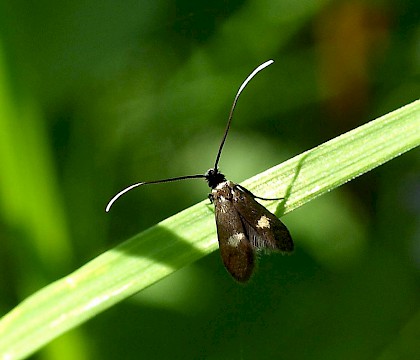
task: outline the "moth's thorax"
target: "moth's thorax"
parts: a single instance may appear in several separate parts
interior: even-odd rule
[[[220,183],[213,189],[212,190],[212,195],[214,199],[232,199],[235,189],[235,184],[232,182],[228,180]]]
[[[233,182],[229,181],[224,181],[216,186],[212,191],[211,196],[213,202],[216,207],[221,213],[225,213],[229,212],[229,210],[233,205],[233,203],[237,202],[239,198],[238,190],[236,186]]]
[[[230,189],[234,187],[234,183],[231,181],[227,180],[227,181],[222,182],[217,185],[212,191],[212,193],[216,192],[225,188],[230,188]]]

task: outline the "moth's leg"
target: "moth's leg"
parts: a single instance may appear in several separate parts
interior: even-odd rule
[[[284,199],[283,197],[277,198],[265,198],[254,195],[253,193],[244,187],[238,184],[235,185],[244,192],[245,192],[254,198],[255,198],[268,201],[278,200],[282,200]]]

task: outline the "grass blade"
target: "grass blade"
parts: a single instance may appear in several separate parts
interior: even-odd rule
[[[32,353],[67,330],[76,326],[129,296],[149,286],[182,267],[215,250],[217,245],[213,211],[206,200],[167,219],[101,255],[70,275],[51,284],[28,298],[0,320],[0,359],[20,359]],[[278,216],[288,212],[354,178],[415,147],[420,144],[420,101],[416,101],[397,110],[299,155],[244,182],[244,186],[261,196],[268,197],[285,196],[277,209]],[[272,202],[266,207],[273,210],[278,202]]]

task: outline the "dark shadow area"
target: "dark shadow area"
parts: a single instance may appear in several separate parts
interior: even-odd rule
[[[309,153],[305,154],[307,155],[302,156],[297,165],[292,179],[287,187],[286,191],[284,195],[284,200],[281,201],[277,207],[275,211],[275,214],[280,216],[284,214],[284,204],[290,196],[291,193],[294,185],[300,173],[302,167],[306,159],[309,155]]]

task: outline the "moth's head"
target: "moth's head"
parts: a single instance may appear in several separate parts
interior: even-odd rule
[[[216,188],[218,184],[222,183],[222,182],[226,181],[226,180],[225,176],[222,173],[221,174],[217,168],[210,168],[205,174],[205,178],[207,182],[209,187],[212,189]]]

